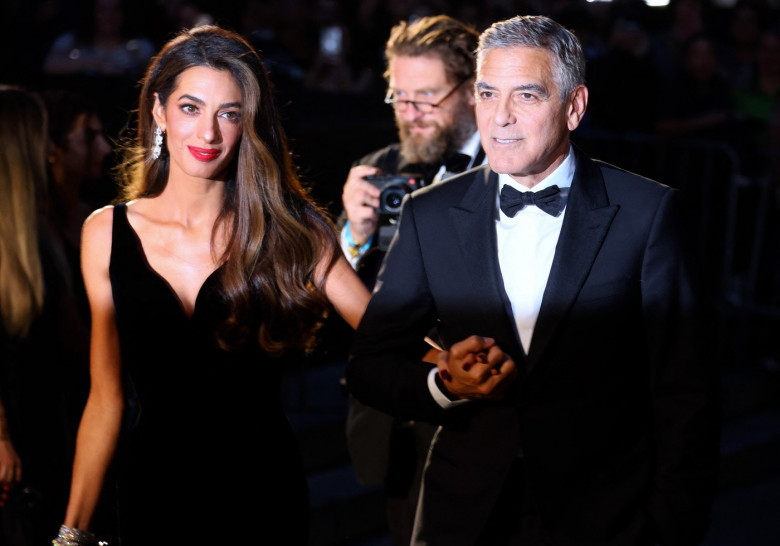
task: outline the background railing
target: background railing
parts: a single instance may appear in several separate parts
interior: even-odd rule
[[[777,298],[778,276],[776,251],[778,234],[771,217],[773,193],[770,173],[746,174],[737,151],[729,144],[717,141],[674,139],[652,135],[583,130],[573,135],[572,140],[590,156],[679,189],[684,212],[684,224],[704,281],[704,289],[711,302],[714,314],[716,355],[724,364],[742,364],[745,359],[754,356],[748,348],[767,346],[773,342],[771,322],[780,320],[780,302]]]

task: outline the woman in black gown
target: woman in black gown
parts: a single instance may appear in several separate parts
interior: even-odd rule
[[[306,544],[308,524],[308,496],[294,437],[281,407],[280,381],[285,354],[306,342],[316,321],[331,304],[355,328],[369,296],[341,253],[332,225],[305,193],[296,177],[265,69],[256,52],[239,36],[212,25],[185,31],[164,46],[147,71],[139,101],[137,137],[126,165],[127,181],[121,203],[94,212],[83,227],[82,264],[92,315],[91,390],[79,430],[70,500],[58,544],[88,544],[95,540],[88,530],[109,474],[118,476],[119,530],[123,545],[263,543],[279,535],[283,544]]]

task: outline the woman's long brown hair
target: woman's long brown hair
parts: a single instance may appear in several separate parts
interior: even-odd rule
[[[241,90],[243,129],[238,152],[230,168],[223,208],[214,226],[213,237],[223,228],[228,236],[224,254],[215,258],[223,263],[221,275],[223,297],[230,303],[231,312],[220,331],[220,341],[226,349],[238,345],[252,335],[257,335],[261,346],[268,354],[279,354],[291,347],[304,345],[313,327],[330,305],[323,293],[324,278],[314,278],[317,267],[324,259],[330,269],[338,255],[338,240],[332,222],[303,188],[295,170],[274,98],[272,86],[264,66],[256,51],[239,35],[216,26],[202,26],[181,33],[165,45],[147,70],[139,100],[137,133],[123,165],[125,183],[122,200],[160,195],[167,182],[169,159],[165,148],[157,161],[151,158],[155,124],[151,113],[155,92],[165,105],[182,71],[195,66],[204,66],[230,72]],[[260,325],[252,320],[260,308]]]

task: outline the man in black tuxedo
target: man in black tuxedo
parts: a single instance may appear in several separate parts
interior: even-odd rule
[[[349,173],[343,192],[344,213],[341,219],[341,243],[345,254],[369,289],[373,287],[388,244],[396,228],[397,210],[379,214],[381,189],[364,178],[369,175],[406,173],[415,174],[417,187],[424,187],[483,163],[485,159],[476,128],[473,85],[476,64],[474,54],[480,34],[469,26],[446,15],[438,15],[400,23],[393,27],[385,46],[387,91],[385,102],[393,107],[399,141],[371,153],[356,161]],[[388,522],[394,544],[405,545],[409,543],[425,457],[435,430],[434,425],[399,420],[361,404],[351,398],[346,429],[347,444],[358,479],[362,484],[383,486],[387,494]],[[418,357],[422,357],[430,348],[421,337],[414,346]],[[353,335],[350,328],[345,335]]]
[[[702,320],[677,219],[677,191],[585,156],[568,139],[585,114],[589,95],[584,83],[585,61],[580,44],[570,32],[546,17],[524,16],[494,24],[480,36],[475,87],[477,125],[489,164],[412,194],[404,200],[398,232],[389,249],[371,301],[359,327],[347,369],[348,386],[357,400],[403,419],[423,420],[440,425],[428,456],[412,542],[419,545],[691,545],[699,543],[707,527],[718,453],[717,381],[713,364],[703,357],[699,343]],[[407,349],[436,325],[443,348],[436,367],[420,361]]]

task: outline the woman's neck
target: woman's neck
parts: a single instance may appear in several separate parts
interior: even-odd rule
[[[184,180],[170,179],[163,191],[156,199],[160,207],[165,207],[166,213],[171,220],[175,220],[183,225],[196,224],[205,221],[213,223],[222,210],[225,197],[225,183],[221,181],[194,179]]]

